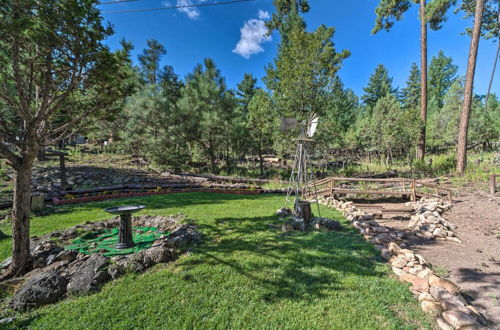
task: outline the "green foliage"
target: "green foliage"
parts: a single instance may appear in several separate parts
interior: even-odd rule
[[[322,115],[329,102],[330,95],[336,74],[343,60],[349,56],[349,51],[345,50],[339,53],[336,52],[332,38],[335,30],[321,25],[315,32],[306,32],[301,25],[295,25],[290,31],[288,42],[280,45],[278,56],[274,61],[274,65],[269,65],[267,69],[267,75],[264,79],[267,86],[272,93],[279,114],[297,118],[299,122],[312,119],[313,114]]]
[[[126,69],[127,55],[120,51],[112,53],[103,41],[113,33],[112,27],[104,25],[96,1],[69,1],[65,0],[45,1],[26,0],[4,2],[0,14],[0,79],[2,83],[0,89],[0,108],[9,115],[0,119],[0,123],[2,136],[12,139],[17,136],[20,144],[36,135],[38,141],[29,141],[31,145],[26,147],[36,149],[40,143],[65,137],[76,126],[88,124],[89,121],[119,111],[126,96],[132,92],[131,87],[126,84],[129,74]],[[22,124],[31,130],[21,130]]]
[[[458,66],[453,64],[453,61],[451,57],[446,57],[441,49],[437,57],[433,56],[428,71],[428,85],[429,91],[428,95],[429,99],[436,101],[439,108],[443,107],[443,99],[449,89],[457,77]]]
[[[380,98],[384,97],[390,94],[396,94],[398,89],[394,89],[392,85],[393,78],[389,76],[388,70],[383,64],[379,64],[376,68],[374,73],[370,76],[369,81],[367,86],[363,89],[365,93],[361,98],[364,103],[367,107],[368,112],[371,114],[372,109],[376,104]]]
[[[389,31],[395,23],[396,21],[400,21],[403,17],[404,13],[411,7],[412,3],[419,3],[415,0],[380,0],[379,4],[376,9],[376,19],[374,28],[372,30],[373,35],[381,30]],[[456,3],[456,0],[432,0],[427,2],[426,7],[426,19],[430,26],[434,30],[439,30],[447,19],[446,15],[448,10]]]
[[[402,89],[400,97],[404,108],[409,109],[415,109],[419,107],[420,102],[421,84],[420,85],[421,79],[421,74],[419,69],[416,63],[413,63],[411,69],[409,77],[406,83],[406,87]]]
[[[250,133],[251,145],[251,151],[255,153],[259,156],[260,170],[262,176],[264,175],[263,162],[263,153],[270,150],[273,144],[273,138],[278,126],[278,117],[274,111],[272,101],[269,95],[261,89],[259,89],[252,98],[248,107],[249,112],[248,125],[247,129]]]
[[[500,22],[498,18],[499,7],[500,5],[497,0],[484,0],[484,9],[482,17],[481,34],[485,39],[498,39],[500,35]],[[476,0],[463,0],[460,7],[455,12],[462,11],[464,14],[464,18],[467,19],[473,18],[475,12]],[[471,34],[471,29],[467,28],[465,33]]]
[[[429,121],[428,145],[432,147],[447,147],[456,145],[458,131],[458,127],[463,97],[463,79],[457,79],[451,86],[444,98],[444,104],[441,110],[437,112],[433,112]]]
[[[147,41],[148,48],[144,49],[142,53],[138,57],[140,63],[142,67],[142,73],[145,79],[151,84],[157,84],[157,78],[159,75],[159,63],[163,54],[164,56],[167,52],[164,46],[155,39],[152,39]]]
[[[223,78],[212,60],[207,58],[204,62],[204,67],[201,65],[196,66],[193,72],[187,77],[185,86],[182,91],[182,96],[179,100],[178,105],[180,110],[184,115],[187,121],[186,123],[187,127],[186,131],[188,140],[197,144],[205,158],[209,160],[212,173],[216,171],[216,156],[221,152],[223,148],[229,149],[232,130],[238,128],[231,124],[233,117],[236,104],[236,99],[227,89]]]

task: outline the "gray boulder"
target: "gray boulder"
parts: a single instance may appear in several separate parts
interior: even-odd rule
[[[46,272],[31,278],[15,293],[11,303],[12,308],[16,310],[24,310],[26,309],[56,302],[65,295],[67,283],[66,279],[54,272]]]
[[[69,293],[80,295],[98,291],[101,286],[111,278],[107,270],[109,265],[109,261],[107,257],[95,254],[86,260],[76,268],[74,274],[69,283],[67,288]]]

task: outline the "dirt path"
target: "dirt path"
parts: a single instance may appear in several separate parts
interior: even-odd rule
[[[450,279],[461,286],[467,298],[500,330],[500,197],[494,197],[480,191],[465,192],[455,198],[452,209],[444,214],[444,218],[458,226],[454,233],[462,240],[463,244],[448,242],[438,242],[426,245],[416,245],[411,248],[423,256],[431,263],[445,272],[448,271]]]
[[[455,196],[452,209],[444,214],[444,218],[457,226],[455,234],[462,240],[462,244],[450,242],[420,240],[411,242],[411,249],[420,254],[433,266],[438,275],[448,278],[459,285],[464,291],[465,297],[491,322],[494,329],[500,329],[500,197],[494,197],[482,191],[467,191]],[[402,202],[396,203],[383,202],[378,204],[367,203],[366,201],[360,204],[365,211],[377,214],[383,218],[376,220],[385,226],[406,230],[410,212],[395,214],[389,210],[403,210],[405,206]]]

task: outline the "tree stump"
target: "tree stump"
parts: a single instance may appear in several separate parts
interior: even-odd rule
[[[312,214],[310,202],[304,201],[297,201],[295,205],[295,214],[303,219],[304,219],[304,224],[307,225],[309,224],[312,217]]]

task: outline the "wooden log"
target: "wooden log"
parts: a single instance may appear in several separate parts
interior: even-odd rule
[[[333,189],[334,193],[345,194],[369,194],[390,195],[397,195],[410,196],[413,194],[410,192],[396,191],[392,191],[372,190],[359,190],[351,189],[335,188]]]
[[[410,179],[402,178],[389,178],[385,179],[377,178],[355,178],[335,177],[330,178],[336,181],[357,182],[410,182]]]
[[[312,217],[312,212],[310,202],[304,201],[297,201],[295,207],[295,213],[296,215],[304,220],[305,225],[309,224]]]
[[[410,197],[412,202],[415,202],[416,200],[416,190],[415,181],[414,178],[411,182],[411,193]]]
[[[491,174],[490,177],[490,181],[489,179],[490,185],[490,194],[495,195],[496,191],[496,176],[498,176],[499,175]]]

